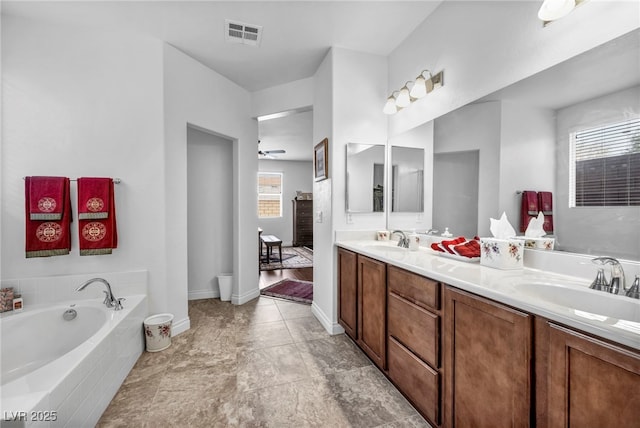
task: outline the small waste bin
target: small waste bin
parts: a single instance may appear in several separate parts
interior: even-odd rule
[[[218,276],[218,280],[220,293],[220,301],[230,301],[232,293],[232,274],[222,274]]]
[[[146,342],[146,350],[149,352],[157,352],[168,348],[171,344],[171,329],[172,321],[174,317],[173,314],[164,313],[147,317],[144,321],[144,326]]]

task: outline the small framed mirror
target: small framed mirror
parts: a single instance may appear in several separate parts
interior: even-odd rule
[[[346,147],[346,211],[352,213],[384,212],[385,159],[385,146],[376,144],[348,143]]]
[[[396,212],[411,213],[424,211],[424,149],[420,148],[400,147],[394,145],[391,149],[391,211]]]

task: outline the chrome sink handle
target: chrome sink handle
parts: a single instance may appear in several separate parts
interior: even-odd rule
[[[640,276],[636,275],[635,279],[631,287],[627,290],[625,294],[626,296],[631,298],[640,299]]]
[[[591,260],[594,262],[603,265],[611,265],[611,277],[609,289],[608,291],[613,294],[625,294],[627,290],[626,286],[625,281],[624,271],[622,266],[617,259],[610,257],[598,257]]]

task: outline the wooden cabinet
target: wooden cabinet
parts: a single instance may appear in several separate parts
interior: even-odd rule
[[[357,323],[358,329],[357,342],[363,350],[380,369],[386,369],[386,264],[382,262],[357,254],[358,314]]]
[[[358,304],[357,297],[357,257],[356,253],[340,248],[339,247],[338,252],[338,322],[345,330],[346,334],[350,336],[353,340],[357,340],[357,317],[358,319],[357,308]]]
[[[393,266],[388,266],[387,286],[388,290],[387,305],[388,359],[387,364],[389,377],[398,388],[413,404],[420,413],[432,424],[438,426],[441,422],[441,369],[440,344],[441,336],[440,293],[441,285],[437,282]]]
[[[540,322],[536,321],[536,339],[548,340],[548,345],[535,349],[542,354],[536,356],[536,371],[547,374],[542,385],[537,385],[537,401],[544,404],[537,407],[538,427],[581,427],[616,428],[638,426],[640,422],[640,406],[638,402],[640,391],[640,353],[596,339],[545,320]]]
[[[445,293],[444,357],[445,375],[444,398],[444,425],[448,427],[526,427],[532,424],[531,398],[532,338],[532,316],[483,298],[446,286]]]
[[[362,349],[434,427],[530,427],[546,428],[597,427],[629,427],[638,425],[640,410],[636,397],[640,391],[640,351],[602,340],[484,298],[344,249],[338,248],[339,322]]]
[[[293,235],[292,246],[313,246],[313,200],[299,200],[295,199],[292,200],[293,208]]]

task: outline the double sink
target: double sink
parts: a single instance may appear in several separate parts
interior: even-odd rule
[[[640,301],[621,295],[616,295],[589,289],[586,284],[580,284],[563,281],[528,281],[524,275],[522,279],[505,281],[509,283],[512,293],[528,300],[541,301],[554,306],[572,310],[577,316],[607,323],[626,323],[626,329],[640,333]],[[405,248],[399,247],[392,241],[387,242],[376,241],[363,244],[363,248],[386,255],[395,260],[402,253],[414,253]],[[431,256],[436,254],[426,249],[421,249],[421,254],[426,251]]]

